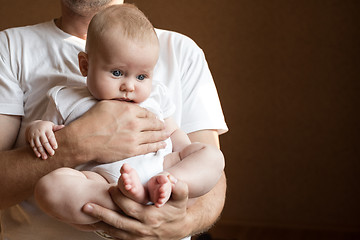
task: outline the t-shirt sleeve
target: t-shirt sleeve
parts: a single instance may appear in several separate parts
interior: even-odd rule
[[[217,130],[219,134],[225,133],[228,129],[226,124],[215,84],[203,52],[192,40],[187,38],[185,40],[186,44],[181,54],[185,55],[180,58],[184,60],[180,64],[182,76],[181,75],[182,87],[183,111],[181,128],[187,133],[205,129],[212,129]]]
[[[19,71],[16,68],[17,64],[12,61],[9,48],[11,43],[5,31],[0,32],[0,114],[17,115],[24,116],[23,100],[24,94],[21,88],[21,84],[18,80],[17,75]]]

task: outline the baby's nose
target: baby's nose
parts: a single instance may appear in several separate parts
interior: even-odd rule
[[[134,83],[130,80],[126,80],[121,84],[120,88],[120,91],[123,91],[130,92],[134,91]]]

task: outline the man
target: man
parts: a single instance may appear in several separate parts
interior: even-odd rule
[[[2,151],[0,157],[0,204],[3,236],[8,239],[98,239],[95,234],[82,232],[51,219],[39,211],[31,198],[35,184],[40,177],[60,167],[75,167],[93,161],[105,163],[157,150],[165,146],[162,141],[169,136],[163,129],[163,125],[153,114],[132,104],[121,103],[114,101],[102,101],[81,118],[55,133],[59,146],[55,155],[50,160],[44,161],[34,158],[31,149],[24,147],[23,130],[27,122],[41,118],[46,106],[46,92],[52,86],[66,83],[75,85],[83,81],[78,71],[76,57],[78,52],[83,50],[86,37],[87,27],[94,14],[105,7],[124,2],[117,0],[61,0],[62,16],[54,21],[30,27],[6,30],[0,33],[0,147]],[[172,200],[160,209],[135,203],[121,195],[116,189],[109,189],[113,200],[127,216],[109,210],[93,204],[87,204],[84,208],[85,212],[104,221],[93,226],[75,226],[84,230],[101,230],[116,238],[123,239],[178,239],[201,231],[209,227],[218,218],[223,206],[226,186],[224,176],[215,188],[209,193],[196,201],[194,205],[187,207],[187,186],[181,182],[176,183],[172,196]],[[200,68],[194,63],[192,72],[178,72],[172,69],[174,75],[193,75],[183,79],[206,79],[207,91],[211,96],[206,105],[218,110],[206,116],[211,125],[196,127],[188,127],[189,136],[192,141],[204,142],[218,146],[218,132],[210,129],[221,129],[227,131],[217,97],[206,62]],[[177,109],[177,119],[184,124],[192,113],[198,111],[184,101],[193,98],[192,104],[201,106],[194,101],[203,97],[182,90],[183,83],[169,80],[170,90],[181,109]],[[168,59],[178,47],[174,46],[171,53],[163,52],[158,64],[158,79],[179,78],[171,75],[167,69],[169,63],[175,59]],[[171,33],[158,31],[160,42],[168,43],[169,36],[177,38],[184,38]],[[194,62],[205,60],[201,57]],[[9,151],[15,143],[16,148]],[[195,92],[201,91],[197,88]]]

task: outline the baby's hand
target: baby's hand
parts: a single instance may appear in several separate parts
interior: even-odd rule
[[[44,121],[38,120],[29,124],[26,130],[26,138],[33,150],[36,156],[40,157],[44,160],[48,158],[48,153],[51,157],[55,154],[54,150],[58,147],[54,132],[62,129],[65,125],[56,125],[49,121]]]

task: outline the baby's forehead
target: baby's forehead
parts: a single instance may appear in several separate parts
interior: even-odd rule
[[[109,27],[105,28],[98,32],[96,32],[88,36],[89,38],[93,38],[98,40],[104,42],[108,39],[120,41],[128,41],[142,45],[148,44],[153,46],[159,44],[159,41],[156,33],[155,30],[147,31],[141,31],[141,30],[129,32],[123,27],[121,23],[118,23],[112,27]]]
[[[91,58],[97,58],[108,65],[115,65],[122,68],[129,67],[133,67],[136,69],[147,69],[141,71],[147,72],[154,68],[158,60],[159,56],[159,48],[158,44],[154,45],[151,41],[139,41],[124,37],[119,37],[110,36],[102,38],[104,39],[93,45],[95,47],[89,50]]]

